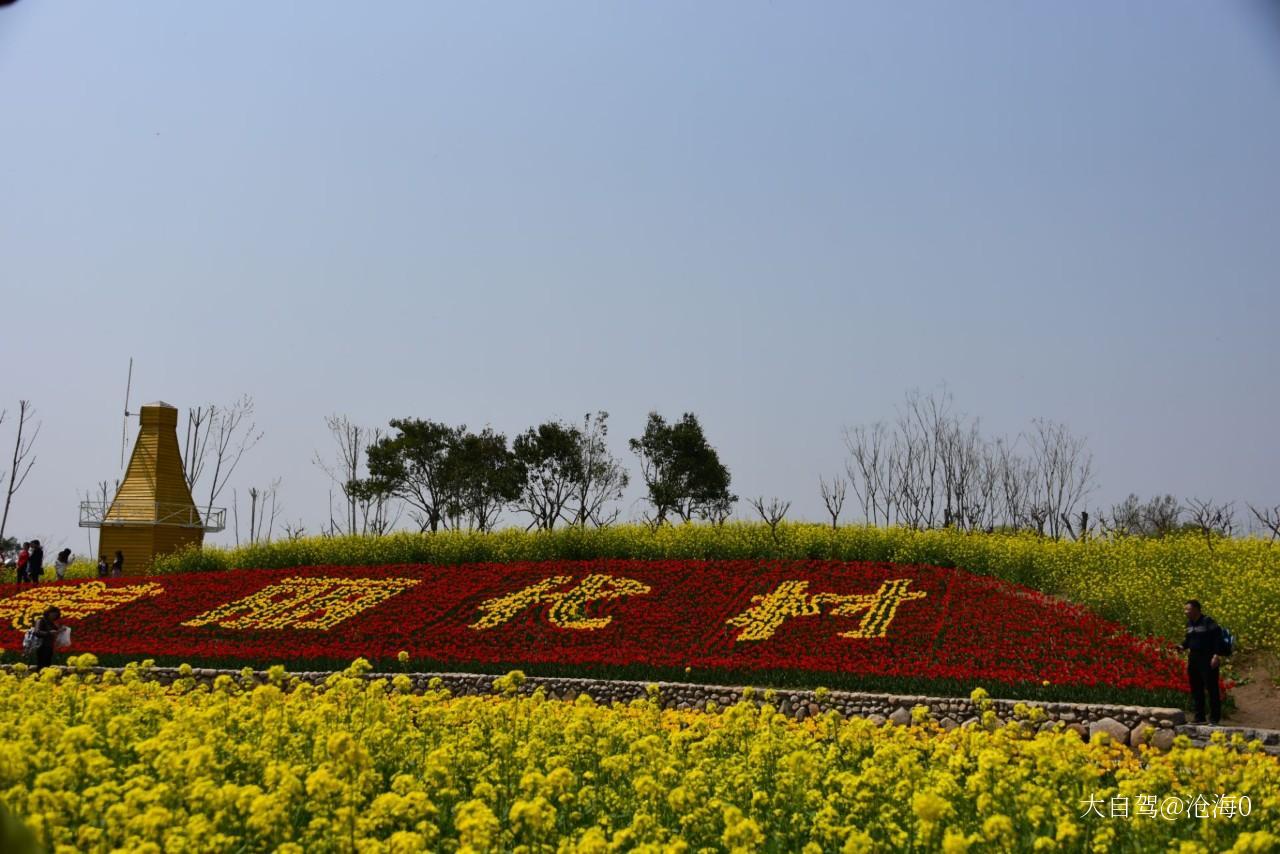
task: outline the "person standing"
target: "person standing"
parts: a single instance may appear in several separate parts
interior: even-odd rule
[[[1188,676],[1195,709],[1195,723],[1202,724],[1206,722],[1205,694],[1208,694],[1208,723],[1217,726],[1221,718],[1221,702],[1219,684],[1220,649],[1222,642],[1222,629],[1214,620],[1203,612],[1200,601],[1192,599],[1187,601],[1184,606],[1186,621],[1185,636],[1181,646],[1188,651]]]
[[[37,671],[52,664],[56,640],[61,628],[59,622],[61,616],[60,611],[55,605],[47,608],[41,618],[36,623],[35,632],[38,639],[38,645],[36,651],[36,663],[35,667]]]
[[[43,558],[44,554],[42,546],[38,540],[32,540],[30,554],[27,568],[29,580],[33,583],[39,583],[44,572],[43,565]]]
[[[121,577],[123,573],[124,557],[123,552],[117,549],[114,560],[111,566],[111,577]]]
[[[101,554],[97,566],[97,578],[106,578],[109,574],[109,565],[105,554]]]
[[[65,548],[57,554],[55,561],[55,573],[58,581],[64,580],[66,572],[70,562],[71,556],[71,548]]]
[[[28,572],[28,566],[30,558],[30,542],[24,542],[18,556],[17,563],[17,582],[21,584],[29,581]]]

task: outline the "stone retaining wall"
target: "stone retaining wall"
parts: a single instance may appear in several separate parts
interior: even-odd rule
[[[910,724],[914,707],[925,706],[932,718],[948,729],[978,722],[983,711],[969,698],[958,698],[789,689],[776,689],[769,692],[773,704],[784,714],[800,720],[834,711],[845,717],[863,717],[878,723]],[[627,702],[649,696],[649,686],[656,685],[656,695],[663,708],[704,711],[736,704],[750,691],[752,702],[764,703],[766,689],[701,684],[548,677],[527,677],[519,691],[527,695],[540,688],[553,698],[567,700],[586,694],[599,703]],[[1172,744],[1172,733],[1186,722],[1185,714],[1179,709],[1096,704],[1079,704],[991,699],[988,707],[1001,723],[1014,719],[1014,707],[1021,701],[1027,708],[1038,707],[1046,713],[1041,728],[1048,728],[1059,722],[1086,738],[1099,731],[1106,731],[1119,740],[1130,741],[1130,734],[1147,726],[1157,733],[1168,732],[1158,740]],[[457,673],[409,674],[415,692],[425,691],[433,679],[455,695],[481,695],[493,693],[494,675]],[[192,676],[199,682],[210,683],[221,674],[240,679],[240,671],[192,668]],[[148,670],[146,677],[167,684],[181,677],[177,668],[157,667]],[[306,683],[321,684],[332,672],[294,671],[288,675]],[[400,674],[368,673],[361,677],[370,680],[389,680]],[[266,682],[266,671],[254,671],[254,681]],[[97,674],[120,669],[95,667],[89,671]]]
[[[984,709],[968,698],[789,689],[768,689],[698,684],[528,676],[518,690],[527,695],[539,689],[555,699],[570,700],[585,694],[600,704],[624,703],[650,696],[650,686],[656,686],[656,697],[665,709],[716,711],[746,699],[754,703],[772,702],[782,713],[801,721],[834,711],[844,717],[862,717],[878,724],[910,724],[914,707],[925,706],[930,717],[946,729],[978,724]],[[1260,741],[1267,752],[1280,755],[1280,731],[1189,726],[1181,709],[1122,705],[1027,701],[992,698],[984,703],[1002,724],[1016,719],[1015,705],[1042,709],[1045,716],[1038,728],[1049,729],[1060,723],[1086,740],[1103,731],[1116,740],[1134,747],[1144,742],[1168,750],[1177,735],[1187,735],[1194,744],[1208,744],[1214,731],[1242,735],[1246,741]],[[457,696],[493,694],[495,675],[458,673],[408,673],[415,693],[425,691],[433,683]],[[227,675],[242,683],[242,671],[193,668],[190,675],[199,683],[210,684],[219,676]],[[147,678],[167,685],[182,677],[177,668],[155,667],[142,671]],[[332,675],[332,671],[290,671],[289,678],[319,686]],[[389,681],[403,674],[365,673],[362,679]],[[252,683],[267,683],[267,671],[252,671]],[[100,675],[108,670],[119,673],[121,668],[92,667],[87,672]]]

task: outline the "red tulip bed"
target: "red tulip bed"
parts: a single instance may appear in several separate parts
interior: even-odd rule
[[[594,560],[437,566],[309,567],[275,570],[246,569],[172,576],[0,587],[0,647],[20,651],[23,626],[34,611],[56,603],[74,632],[71,652],[93,652],[103,663],[142,659],[207,666],[284,664],[312,669],[339,667],[360,656],[387,670],[502,672],[517,668],[534,674],[808,686],[914,693],[966,694],[974,687],[1026,698],[1181,704],[1186,679],[1175,648],[1165,641],[1137,638],[1086,610],[1001,581],[954,569],[890,564],[807,561]]]

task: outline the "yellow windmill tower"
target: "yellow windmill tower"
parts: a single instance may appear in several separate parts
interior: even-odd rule
[[[140,428],[125,475],[111,503],[87,501],[81,503],[80,527],[100,528],[99,552],[112,561],[117,550],[123,553],[125,572],[146,572],[155,558],[189,545],[202,543],[204,533],[220,531],[225,527],[225,508],[196,507],[186,480],[177,435],[178,409],[162,401],[141,406]]]

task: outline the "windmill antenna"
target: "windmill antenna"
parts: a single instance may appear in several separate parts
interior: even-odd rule
[[[121,460],[120,465],[123,470],[125,459],[125,452],[127,444],[127,431],[128,419],[131,414],[129,411],[129,403],[131,388],[131,382],[133,359],[134,358],[130,357],[128,371],[124,411],[124,418],[122,424]]]

